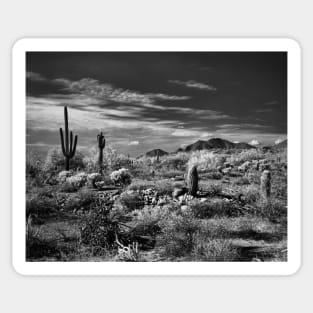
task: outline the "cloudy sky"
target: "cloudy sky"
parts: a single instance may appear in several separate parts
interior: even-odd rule
[[[26,69],[27,101],[27,146],[45,150],[55,145],[60,145],[59,128],[64,127],[63,106],[69,106],[69,126],[78,136],[78,148],[96,145],[96,136],[100,130],[104,131],[107,142],[122,152],[134,156],[155,148],[171,151],[200,139],[204,140],[214,137],[218,137],[234,141],[257,142],[265,144],[272,144],[278,140],[285,139],[287,135],[287,54],[282,52],[126,52],[28,52]]]

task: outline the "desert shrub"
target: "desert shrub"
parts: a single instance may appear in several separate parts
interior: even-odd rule
[[[114,184],[119,185],[125,186],[130,184],[131,182],[131,177],[129,172],[130,171],[125,168],[119,168],[121,169],[112,172],[110,176],[110,178],[113,182]]]
[[[40,161],[38,159],[37,161],[31,160],[26,160],[26,177],[34,178],[38,177],[41,174],[42,170],[42,165]]]
[[[172,195],[174,189],[174,185],[171,181],[167,180],[160,180],[155,182],[155,188],[157,192],[160,196],[163,196],[168,195],[168,196]]]
[[[276,184],[272,186],[273,197],[276,198],[280,198],[287,199],[287,197],[288,189],[286,184]]]
[[[136,179],[131,182],[131,183],[127,188],[127,190],[131,190],[140,191],[145,190],[151,188],[153,188],[155,185],[155,183],[151,181],[141,180]]]
[[[160,221],[166,218],[170,212],[169,207],[149,206],[144,206],[144,208],[139,210],[135,210],[130,213],[134,224],[133,233],[139,235],[146,237],[147,239],[142,248],[143,249],[147,247],[154,247],[157,235],[161,233]]]
[[[100,252],[104,249],[110,250],[116,248],[116,240],[118,239],[122,244],[126,245],[129,243],[126,239],[126,233],[123,227],[125,221],[127,221],[127,217],[122,214],[118,211],[113,209],[113,201],[106,197],[98,197],[96,204],[92,209],[90,214],[83,220],[81,225],[80,232],[81,242],[84,244],[94,248],[95,250]]]
[[[215,238],[215,239],[203,237],[199,234],[195,239],[193,250],[193,255],[197,261],[202,260],[200,261],[219,262],[224,261],[228,262],[237,260],[239,256],[238,250],[234,247],[231,240],[222,238]]]
[[[70,177],[74,174],[73,173],[72,171],[68,171],[64,170],[65,171],[60,171],[62,172],[58,173],[57,178],[58,183],[62,184],[66,182],[68,180],[66,179]]]
[[[287,173],[282,172],[284,173],[279,172],[275,171],[277,172],[273,172],[272,177],[272,194],[273,198],[287,199],[288,186],[287,185]]]
[[[287,208],[286,204],[282,201],[274,199],[270,199],[269,201],[265,201],[260,199],[258,203],[257,204],[258,209],[257,214],[264,218],[266,218],[270,221],[276,223],[286,223],[287,219]]]
[[[246,176],[250,182],[250,184],[259,184],[260,182],[260,172],[256,171],[251,171],[247,173]]]
[[[199,185],[201,191],[205,193],[209,196],[211,197],[216,196],[222,193],[223,187],[222,189],[222,184],[218,183],[215,183],[213,184],[209,182],[200,182]]]
[[[123,154],[118,153],[112,146],[109,145],[105,147],[103,155],[105,166],[107,166],[110,171],[115,171],[119,169],[124,167],[128,168],[132,167],[133,161],[132,159],[128,157]],[[97,156],[97,152],[95,155]]]
[[[246,177],[245,176],[237,178],[234,182],[234,184],[239,185],[249,185],[250,183],[249,179]]]
[[[93,192],[87,189],[80,189],[75,195],[75,196],[66,201],[64,207],[64,211],[69,211],[71,212],[78,209],[85,211],[90,211],[95,204],[96,200],[96,194]]]
[[[133,220],[137,223],[145,224],[147,225],[153,223],[158,223],[163,219],[167,217],[170,211],[170,207],[150,206],[145,206],[144,208],[140,210],[136,210],[132,212]]]
[[[120,203],[121,203],[123,207],[125,207],[128,212],[132,211],[137,209],[138,210],[142,209],[144,207],[144,203],[143,198],[139,193],[135,192],[129,193],[130,192],[125,192],[120,195]]]
[[[100,173],[91,173],[87,175],[87,180],[89,187],[93,187],[96,188],[96,183],[102,180],[102,177]]]
[[[64,169],[64,156],[60,148],[55,148],[49,149],[44,165],[44,171],[48,173],[56,173],[63,169]],[[76,151],[75,155],[70,161],[70,170],[81,169],[85,169],[84,156],[81,152]]]
[[[72,176],[68,177],[66,180],[66,182],[72,185],[74,189],[78,190],[79,189],[85,185],[87,181],[87,174],[83,172],[82,172]]]
[[[69,193],[73,193],[77,191],[78,189],[72,184],[66,181],[67,182],[62,183],[59,187],[59,191],[62,192]]]
[[[216,168],[218,161],[218,159],[214,153],[210,151],[200,150],[202,151],[193,151],[191,155],[188,162],[188,168],[189,168],[194,165],[197,165],[198,170],[200,171],[204,169],[212,169]]]
[[[179,153],[172,155],[168,155],[164,157],[160,164],[160,167],[172,170],[185,171],[189,157],[190,156],[186,153]]]
[[[226,174],[230,177],[242,177],[243,175],[244,174],[240,172],[235,170],[231,170],[233,171],[230,171]]]
[[[31,216],[29,216],[26,221],[26,260],[34,260],[42,258],[50,257],[55,258],[60,261],[61,257],[61,254],[57,247],[57,242],[54,240],[45,240],[40,237],[41,229],[33,225],[33,221]]]
[[[211,171],[203,173],[201,173],[201,177],[202,179],[206,179],[219,180],[223,178],[223,176],[219,171],[215,170],[211,170]]]
[[[254,185],[243,186],[240,191],[244,198],[244,201],[249,204],[253,204],[257,202],[258,201],[260,197],[259,192],[259,187],[260,186],[252,184]]]
[[[162,171],[161,176],[164,178],[174,178],[178,176],[183,176],[184,174],[184,172],[177,170],[170,170],[166,171]]]
[[[36,197],[26,200],[26,214],[27,218],[30,214],[35,215],[38,217],[47,216],[57,212],[58,210],[58,205],[55,199],[54,198],[40,197],[36,196]]]
[[[193,249],[196,235],[200,228],[200,222],[196,219],[195,219],[191,213],[187,211],[180,214],[173,212],[159,222],[159,225],[161,229],[161,233],[157,237],[157,246],[163,249],[163,253],[168,257],[175,257],[187,255],[191,253]]]
[[[238,153],[235,153],[230,156],[227,160],[232,164],[237,165],[239,165],[247,161],[257,160],[262,159],[264,158],[264,154],[256,149],[250,149],[248,150],[244,150]]]
[[[45,174],[43,170],[43,165],[38,155],[34,152],[30,150],[27,150],[26,157],[26,183],[27,188],[35,187],[39,187],[43,185],[45,180]]]
[[[212,198],[205,202],[201,202],[195,201],[190,203],[190,208],[195,217],[202,219],[217,217],[227,216],[230,217],[234,216],[238,216],[240,212],[237,210],[237,206],[235,203],[221,199],[217,198]]]
[[[34,190],[33,190],[37,197],[40,198],[55,198],[56,192],[57,192],[57,188],[53,186],[45,186],[43,187],[38,188]]]
[[[131,167],[128,167],[129,170],[132,176],[132,177],[136,177],[138,179],[149,180],[153,178],[156,173],[156,169],[155,167],[151,167],[144,162],[142,160],[137,160],[133,161],[133,163]]]

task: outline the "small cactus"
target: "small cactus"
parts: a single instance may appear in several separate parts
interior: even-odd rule
[[[192,165],[189,170],[187,176],[187,181],[188,191],[190,195],[195,196],[197,195],[198,187],[198,174],[197,167],[196,165]]]
[[[102,174],[103,168],[103,150],[105,146],[105,139],[103,133],[104,132],[99,132],[101,133],[97,135],[98,146],[99,152],[98,160],[99,172],[100,173]]]
[[[262,199],[267,200],[265,201],[269,200],[271,193],[271,174],[269,170],[264,170],[261,176],[261,181],[260,192]]]

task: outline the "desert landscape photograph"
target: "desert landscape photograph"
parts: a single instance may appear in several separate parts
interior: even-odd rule
[[[288,262],[287,153],[287,52],[181,52],[37,52],[28,51],[26,55],[26,146],[19,147],[26,150],[26,202],[24,211],[26,228],[25,241],[27,262]]]

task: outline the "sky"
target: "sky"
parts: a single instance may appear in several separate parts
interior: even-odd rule
[[[156,148],[171,152],[199,140],[207,140],[214,137],[222,138],[235,142],[247,142],[265,144],[273,144],[287,138],[287,54],[283,52],[26,52],[26,126],[27,146],[45,151],[54,146],[60,146],[59,128],[64,126],[63,106],[67,105],[69,114],[69,127],[78,137],[77,151],[97,145],[97,135],[101,130],[105,133],[106,142],[122,153],[136,156]]]

